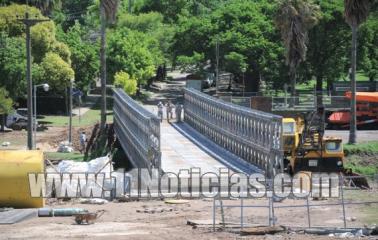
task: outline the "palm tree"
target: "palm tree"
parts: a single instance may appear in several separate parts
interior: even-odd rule
[[[101,75],[101,93],[102,97],[101,106],[101,123],[100,125],[102,130],[105,129],[106,123],[106,117],[107,111],[106,104],[107,106],[106,95],[106,85],[107,81],[106,68],[106,27],[108,22],[113,23],[116,18],[116,13],[118,8],[119,2],[118,0],[101,0],[100,4],[101,30],[101,46],[100,53]]]
[[[345,10],[344,13],[346,22],[349,24],[352,30],[352,43],[351,66],[351,72],[350,76],[351,80],[351,90],[352,94],[351,105],[351,116],[350,127],[349,144],[355,144],[357,140],[356,112],[356,69],[357,47],[357,34],[359,26],[368,18],[371,1],[369,0],[344,0],[344,6]]]
[[[44,15],[48,15],[52,12],[50,11],[61,8],[62,3],[61,0],[31,0],[30,2],[35,5],[35,6],[41,10]]]
[[[312,0],[280,0],[277,14],[275,19],[276,27],[280,30],[282,39],[286,50],[285,57],[286,55],[286,63],[289,67],[289,73],[291,84],[291,94],[293,98],[296,94],[295,88],[296,82],[297,68],[301,62],[305,61],[306,57],[308,37],[308,32],[312,27],[316,25],[320,17],[319,6],[313,3]]]

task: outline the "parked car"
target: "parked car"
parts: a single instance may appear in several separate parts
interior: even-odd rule
[[[16,109],[13,113],[8,115],[6,121],[6,126],[14,130],[18,130],[27,129],[28,121],[27,115],[28,111],[27,108],[18,108],[20,109]],[[36,122],[36,123],[38,127],[38,122]]]

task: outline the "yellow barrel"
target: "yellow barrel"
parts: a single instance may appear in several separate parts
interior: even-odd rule
[[[28,173],[44,173],[44,164],[43,153],[40,151],[0,151],[0,207],[29,208],[37,208],[44,207],[44,198],[34,198],[31,196]]]

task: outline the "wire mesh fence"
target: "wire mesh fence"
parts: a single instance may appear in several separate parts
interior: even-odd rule
[[[306,198],[296,198],[292,196],[283,200],[272,197],[253,199],[247,198],[229,199],[213,198],[212,217],[213,223],[212,227],[215,232],[218,227],[225,228],[228,226],[242,230],[246,227],[261,226],[284,226],[288,228],[336,228],[340,229],[365,228],[368,220],[359,220],[355,217],[352,217],[358,210],[374,214],[374,209],[378,208],[378,200],[377,196],[378,188],[378,175],[373,176],[341,176],[339,187],[339,198],[312,198],[310,193]],[[356,187],[351,187],[351,182],[362,180],[369,180],[370,187],[363,189]],[[375,218],[378,219],[378,213],[375,212]]]
[[[322,105],[325,109],[336,110],[345,110],[350,109],[350,100],[343,96],[326,96],[306,95],[302,95],[297,97],[272,97],[272,111],[289,111],[287,110],[296,111],[311,111],[317,108],[318,105]]]

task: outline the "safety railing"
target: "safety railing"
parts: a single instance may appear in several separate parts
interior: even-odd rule
[[[185,89],[184,104],[184,121],[217,144],[239,157],[245,161],[254,165],[265,171],[268,177],[282,171],[283,160],[282,141],[282,117],[225,102],[200,92],[193,89]]]
[[[160,135],[160,121],[157,116],[151,113],[138,104],[121,89],[114,89],[114,127],[116,135],[122,147],[130,161],[137,167],[152,169],[150,168],[160,168],[161,164]]]

